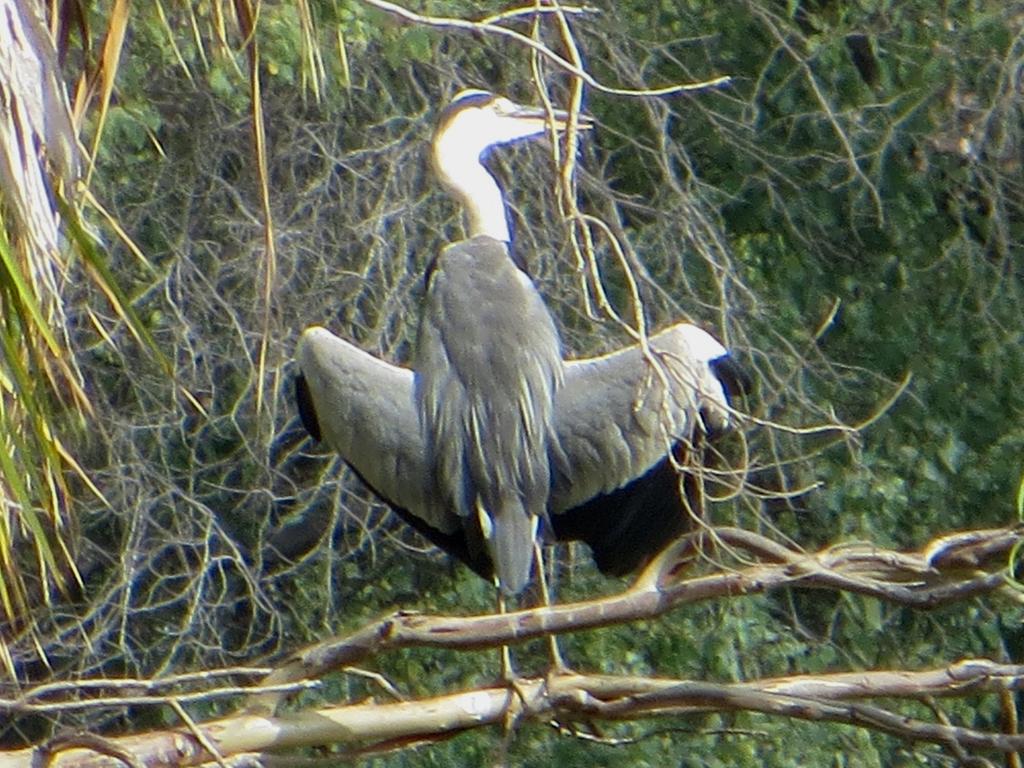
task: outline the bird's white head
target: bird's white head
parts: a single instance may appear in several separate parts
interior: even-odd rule
[[[465,207],[469,220],[469,236],[484,234],[506,242],[510,239],[502,193],[494,179],[481,163],[482,156],[493,147],[543,135],[551,125],[555,130],[565,130],[570,116],[562,110],[548,110],[520,105],[506,98],[483,90],[467,89],[458,93],[440,115],[432,145],[432,158],[435,169],[442,183]],[[581,115],[577,124],[584,130],[591,126],[591,119]]]

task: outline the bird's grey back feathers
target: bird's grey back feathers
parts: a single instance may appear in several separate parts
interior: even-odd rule
[[[428,457],[440,494],[467,525],[481,525],[504,592],[519,593],[529,579],[537,521],[546,515],[550,483],[549,447],[554,441],[554,397],[563,377],[560,344],[554,323],[533,283],[510,259],[506,244],[490,237],[480,236],[448,246],[438,255],[429,276],[414,365],[415,390]]]

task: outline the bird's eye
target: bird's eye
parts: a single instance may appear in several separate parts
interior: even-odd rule
[[[497,114],[502,115],[510,114],[515,111],[516,105],[510,100],[504,97],[499,97],[494,100],[493,104],[494,110]]]

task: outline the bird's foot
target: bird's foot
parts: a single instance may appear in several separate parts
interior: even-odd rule
[[[573,671],[565,661],[562,655],[555,635],[548,635],[549,653],[551,664],[545,678],[550,679],[557,676],[573,674]]]

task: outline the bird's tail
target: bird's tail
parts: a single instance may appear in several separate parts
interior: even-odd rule
[[[487,538],[501,590],[507,595],[515,595],[522,592],[530,578],[534,557],[534,545],[537,533],[538,517],[528,513],[519,499],[509,499],[490,515],[490,534]]]

